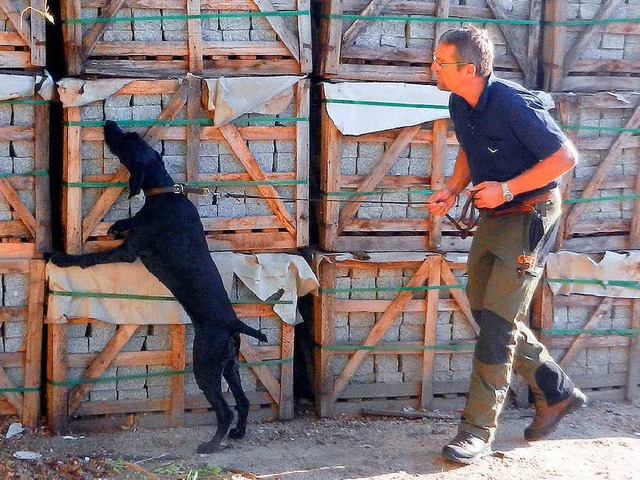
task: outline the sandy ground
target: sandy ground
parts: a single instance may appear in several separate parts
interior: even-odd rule
[[[27,432],[0,443],[7,454],[17,450],[37,451],[48,457],[75,455],[81,457],[122,459],[151,470],[156,465],[169,463],[189,467],[217,465],[252,473],[248,478],[295,480],[319,479],[326,480],[363,479],[389,480],[410,479],[581,479],[640,479],[640,403],[628,404],[596,402],[566,418],[557,431],[545,440],[529,444],[521,435],[532,416],[532,410],[509,409],[504,412],[494,448],[497,452],[473,465],[460,467],[442,460],[439,455],[442,446],[456,433],[456,421],[367,417],[356,419],[319,419],[311,414],[298,415],[293,421],[259,424],[251,424],[247,437],[240,441],[227,440],[222,451],[209,455],[197,455],[194,448],[211,435],[212,427],[203,427],[125,431],[107,434],[74,435],[70,438],[44,436],[35,432]]]

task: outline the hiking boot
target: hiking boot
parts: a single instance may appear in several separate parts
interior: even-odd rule
[[[555,405],[536,408],[536,412],[532,423],[525,429],[524,434],[525,439],[529,441],[536,441],[544,438],[555,430],[561,420],[567,415],[584,406],[587,400],[585,395],[577,388],[574,388],[568,397]]]
[[[478,437],[464,431],[460,431],[442,450],[442,454],[444,458],[453,462],[468,464],[472,463],[484,456],[492,454],[491,446],[491,442]]]

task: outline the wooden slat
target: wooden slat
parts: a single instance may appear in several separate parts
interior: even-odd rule
[[[383,314],[373,327],[363,342],[361,346],[372,346],[376,345],[406,305],[411,299],[415,292],[404,290],[399,292],[389,307]],[[348,383],[350,378],[357,370],[364,359],[370,352],[366,350],[359,350],[352,356],[347,364],[336,380],[334,386],[332,400],[335,402]],[[416,271],[407,284],[407,288],[422,285],[429,276],[432,265],[428,257]]]
[[[67,379],[66,364],[67,366],[66,339],[66,324],[50,323],[47,327],[47,379],[48,379],[46,400],[47,402],[47,417],[51,430],[55,433],[65,430],[67,422],[67,388],[64,384]]]
[[[203,68],[203,54],[202,23],[201,18],[191,18],[187,20],[187,29],[188,35],[187,39],[189,55],[189,72],[196,74],[202,74]],[[201,0],[186,0],[186,4],[187,14],[195,16],[201,14]]]
[[[325,30],[322,36],[325,40],[324,47],[324,51],[322,61],[324,74],[334,75],[339,73],[339,68],[342,44],[341,40],[342,36],[342,20],[337,18],[327,20]],[[339,15],[343,14],[342,5],[342,0],[328,0],[324,2],[325,8],[324,13],[334,15]]]
[[[334,412],[333,389],[333,375],[331,369],[332,352],[321,347],[325,345],[333,345],[335,341],[335,334],[334,330],[336,295],[320,294],[313,298],[314,312],[314,337],[320,346],[314,349],[316,407],[321,417],[333,416]],[[324,289],[335,288],[335,264],[330,257],[324,257],[319,260],[317,267],[317,274],[320,286]]]
[[[17,193],[8,180],[4,178],[0,178],[0,192],[18,215],[28,230],[32,238],[35,239],[36,235],[36,221],[33,215],[21,201]]]
[[[266,16],[265,18],[277,34],[280,39],[298,62],[300,55],[298,40],[295,33],[290,31],[285,23],[283,18],[278,16]],[[253,0],[258,7],[263,12],[277,12],[271,0]]]
[[[457,304],[476,334],[479,334],[480,329],[473,316],[468,299],[464,291],[458,288],[453,288],[448,291]],[[450,286],[457,286],[459,283],[453,274],[447,262],[443,262],[441,274],[442,276],[443,283]]]
[[[583,333],[574,338],[570,346],[558,363],[562,367],[567,367],[575,357],[579,349],[587,347],[591,342],[591,336]],[[581,328],[584,330],[590,330],[596,328],[603,316],[607,314],[612,307],[612,302],[610,297],[604,297],[600,304],[586,324]]]
[[[44,296],[45,264],[44,260],[32,260],[29,271],[28,310],[25,347],[24,387],[29,388],[39,388],[41,376],[42,342],[42,321],[44,314]],[[23,424],[33,429],[39,425],[40,404],[40,391],[34,392],[24,392]]]
[[[293,389],[293,372],[294,366],[293,361],[282,363],[280,369],[280,396],[279,403],[279,419],[282,420],[292,419],[294,415],[293,404],[294,406]],[[294,358],[294,326],[281,322],[281,336],[280,340],[281,350],[279,357],[284,360]]]
[[[309,198],[310,193],[309,184],[309,167],[310,137],[309,122],[296,122],[296,134],[295,151],[296,167],[295,176],[296,180],[301,181],[295,188],[296,214],[296,246],[301,247],[309,245]],[[297,99],[294,114],[298,117],[309,117],[310,101],[310,80],[303,80],[297,84],[295,98]]]
[[[359,192],[365,192],[374,190],[382,179],[386,174],[397,159],[401,152],[405,150],[417,132],[422,128],[422,124],[402,128],[399,134],[382,156],[378,164],[373,168],[371,173],[361,181],[356,191]],[[337,229],[338,233],[341,233],[359,209],[360,203],[366,198],[363,196],[352,196],[348,204],[341,209]]]
[[[18,392],[10,392],[9,391],[0,393],[0,397],[3,396],[6,401],[10,404],[13,409],[15,414],[20,418],[24,417],[23,416],[23,395]],[[10,378],[7,375],[2,365],[0,365],[0,389],[9,388],[15,388],[20,386],[14,385]]]
[[[438,319],[438,305],[439,289],[427,290],[426,297],[426,308],[424,312],[424,345],[428,347],[435,345]],[[433,398],[433,375],[435,356],[435,350],[426,348],[423,353],[422,364],[422,382],[420,398],[420,403],[421,407],[425,408],[429,406]],[[444,261],[442,257],[438,256],[433,256],[428,259],[431,265],[427,285],[433,287],[440,284],[441,270]]]
[[[253,180],[258,181],[264,181],[266,177],[256,160],[253,154],[249,149],[235,126],[231,124],[226,124],[219,127],[226,141],[235,155],[247,171]],[[296,227],[293,220],[287,211],[276,189],[272,185],[256,185],[256,187],[274,213],[280,220],[290,234],[296,235]]]
[[[0,8],[6,16],[9,23],[21,38],[25,46],[30,47],[31,45],[31,36],[30,27],[28,22],[22,22],[20,12],[11,0],[0,0]]]
[[[326,106],[322,108],[320,145],[321,151],[321,165],[320,169],[321,181],[321,191],[329,193],[335,193],[340,191],[341,183],[340,175],[343,140],[339,132],[327,114]],[[330,251],[336,251],[338,246],[338,223],[340,211],[340,204],[337,198],[328,197],[319,206],[320,212],[319,216],[322,220],[321,231],[321,247]]]
[[[35,235],[36,249],[40,252],[50,252],[52,248],[50,178],[48,175],[34,177],[34,185],[36,198],[35,203]],[[49,139],[50,135],[49,122],[49,105],[36,105],[34,108],[34,120],[35,124],[34,129],[36,133],[34,145],[34,161],[36,170],[49,170]]]
[[[269,393],[274,403],[279,404],[281,397],[281,386],[277,379],[273,375],[267,366],[263,365],[250,366],[251,370],[252,370]],[[254,347],[250,345],[246,342],[242,342],[240,348],[240,355],[248,363],[258,363],[262,361],[262,359]]]
[[[342,37],[342,42],[343,46],[353,43],[356,39],[370,23],[370,20],[358,20],[360,19],[354,21],[351,25],[345,32]],[[361,16],[376,16],[381,13],[390,0],[371,0],[368,4],[360,13]]]
[[[98,354],[93,362],[87,369],[83,377],[85,379],[90,380],[99,378],[109,367],[116,355],[129,340],[140,325],[126,325],[121,325],[100,354]],[[81,403],[83,398],[94,384],[85,383],[73,387],[68,396],[68,403],[69,415],[72,415]]]
[[[185,383],[183,375],[172,375],[169,379],[169,387],[171,392],[170,403],[168,410],[169,426],[175,427],[183,424],[183,419],[185,407]],[[170,369],[173,371],[180,371],[184,370],[186,366],[185,353],[185,325],[170,325],[171,356]]]
[[[84,36],[82,44],[82,63],[90,56],[100,37],[104,31],[110,24],[106,22],[96,22]],[[106,6],[101,9],[100,16],[95,20],[104,19],[110,19],[114,18],[126,0],[109,0]]]
[[[445,184],[444,168],[445,148],[445,142],[447,131],[448,119],[441,119],[433,121],[433,140],[431,152],[432,153],[431,180],[430,188],[435,191],[443,188]],[[441,244],[442,222],[442,217],[430,214],[428,220],[429,224],[428,243],[431,248],[440,248]]]

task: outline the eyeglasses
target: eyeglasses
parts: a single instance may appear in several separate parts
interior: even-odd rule
[[[434,53],[433,52],[432,58],[433,62],[440,66],[441,67],[445,67],[455,65],[463,65],[470,64],[470,62],[447,62],[443,63],[437,60],[436,54]]]

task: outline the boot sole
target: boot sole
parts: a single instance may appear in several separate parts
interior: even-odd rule
[[[493,452],[491,447],[489,446],[472,457],[458,457],[455,452],[451,450],[446,447],[442,449],[442,456],[447,460],[451,462],[467,465],[473,463],[483,457],[487,456],[492,455]]]
[[[547,427],[538,431],[529,432],[525,430],[524,437],[527,441],[535,441],[543,439],[555,430],[563,418],[585,406],[587,402],[586,396],[581,391],[580,394],[575,397],[573,402],[568,405],[566,409],[557,416],[554,422],[550,423]]]

